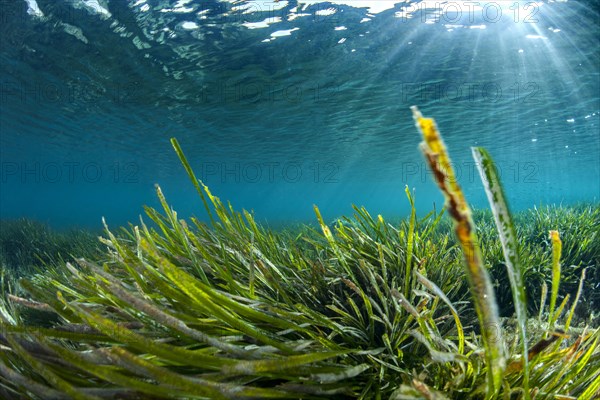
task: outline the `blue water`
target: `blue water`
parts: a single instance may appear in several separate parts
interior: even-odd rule
[[[58,226],[99,227],[103,215],[111,227],[137,221],[145,205],[157,206],[153,184],[160,184],[169,201],[181,216],[205,216],[200,203],[168,140],[176,136],[197,174],[218,196],[272,224],[314,220],[312,206],[317,203],[327,221],[351,212],[351,204],[365,205],[374,215],[401,216],[406,214],[405,184],[414,189],[421,214],[443,203],[418,150],[419,136],[408,108],[416,103],[425,116],[434,117],[445,137],[468,198],[477,209],[488,206],[470,152],[470,146],[485,146],[497,160],[513,210],[541,204],[567,204],[600,201],[600,83],[599,8],[597,2],[440,2],[338,1],[332,2],[56,0],[0,1],[0,167],[0,219],[26,216]]]

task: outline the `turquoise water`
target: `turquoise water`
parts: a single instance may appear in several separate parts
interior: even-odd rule
[[[155,206],[154,183],[160,184],[170,203],[184,216],[205,214],[168,140],[176,136],[199,177],[221,198],[230,200],[235,207],[254,210],[258,218],[272,224],[313,220],[312,204],[318,205],[327,221],[351,212],[352,202],[387,216],[405,216],[408,206],[403,187],[415,188],[418,209],[425,213],[443,203],[417,148],[420,139],[408,108],[417,103],[425,116],[434,117],[444,135],[468,198],[476,208],[488,206],[469,149],[472,145],[485,146],[496,159],[513,209],[523,209],[542,204],[568,204],[600,201],[600,82],[599,9],[596,2],[417,2],[361,1],[309,2],[217,1],[16,0],[0,2],[0,145],[0,218],[32,217],[57,226],[100,227],[102,215],[113,226],[137,221],[144,204]]]

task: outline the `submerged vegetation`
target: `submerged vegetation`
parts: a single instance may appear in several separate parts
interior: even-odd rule
[[[82,229],[72,229],[65,232],[58,232],[53,230],[47,225],[37,221],[22,218],[13,220],[0,220],[0,266],[14,276],[22,276],[29,275],[38,270],[37,266],[42,265],[56,264],[60,262],[69,260],[74,256],[94,259],[103,255],[102,246],[97,239],[98,235],[90,231]]]
[[[195,176],[176,140],[171,141],[205,206],[210,222],[180,220],[158,185],[156,191],[163,210],[145,208],[149,220],[114,233],[107,227],[101,242],[106,251],[73,260],[55,259],[37,274],[6,287],[0,305],[0,397],[53,399],[272,398],[448,399],[595,398],[600,394],[600,332],[592,312],[598,308],[600,248],[600,207],[541,208],[511,217],[489,155],[482,148],[473,149],[493,212],[472,214],[450,169],[450,161],[433,120],[423,118],[415,108],[415,120],[425,139],[421,147],[447,200],[445,212],[416,218],[414,194],[405,189],[413,211],[407,220],[393,225],[357,206],[353,216],[339,219],[333,228],[325,224],[316,206],[318,228],[276,233],[257,224],[251,214],[222,203]],[[446,213],[455,222],[452,229],[445,224]]]

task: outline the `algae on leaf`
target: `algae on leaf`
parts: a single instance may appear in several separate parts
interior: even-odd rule
[[[499,392],[502,381],[503,373],[506,366],[504,342],[494,292],[480,251],[470,210],[463,193],[458,183],[445,145],[433,119],[423,117],[417,106],[411,107],[416,124],[423,137],[424,141],[420,144],[420,148],[434,173],[435,180],[446,199],[446,206],[454,222],[455,232],[463,249],[468,278],[483,337],[488,371],[488,385],[486,397],[491,399]]]

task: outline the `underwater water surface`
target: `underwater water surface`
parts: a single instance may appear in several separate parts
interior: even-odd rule
[[[565,1],[549,2],[312,1],[16,0],[0,2],[0,219],[31,218],[57,226],[100,227],[102,215],[112,227],[138,220],[145,204],[157,206],[153,184],[160,184],[169,202],[183,216],[207,217],[168,139],[176,136],[196,173],[220,198],[231,201],[235,208],[253,210],[258,220],[273,224],[314,220],[313,204],[317,204],[327,222],[350,212],[353,203],[386,216],[406,216],[410,209],[404,193],[405,184],[415,191],[418,212],[425,213],[444,204],[418,148],[419,139],[408,107],[416,104],[428,115],[435,117],[450,149],[461,185],[475,209],[487,206],[469,146],[485,146],[495,158],[513,210],[553,204],[597,203],[600,198],[600,82],[599,10],[596,2]]]

